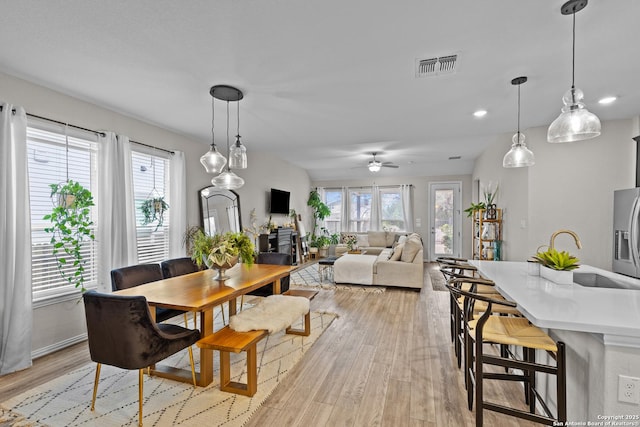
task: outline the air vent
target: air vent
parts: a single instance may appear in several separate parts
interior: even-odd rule
[[[461,156],[451,156],[447,159],[452,160],[457,160],[461,159]]]
[[[431,76],[435,76],[443,74],[451,74],[456,72],[458,58],[457,54],[444,56],[427,58],[428,59],[416,59],[416,78]]]

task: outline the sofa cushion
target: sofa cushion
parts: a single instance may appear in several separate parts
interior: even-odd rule
[[[368,246],[375,247],[386,247],[386,232],[384,231],[369,231],[368,234]]]
[[[357,241],[356,243],[357,247],[366,247],[370,246],[369,244],[368,235],[366,234],[357,234],[356,237],[357,237]]]
[[[399,261],[401,258],[404,246],[404,242],[400,244],[396,245],[389,259],[389,261]]]
[[[393,247],[399,233],[391,232],[386,232],[385,235],[386,242],[385,247]]]
[[[422,249],[422,245],[419,239],[413,237],[409,237],[404,243],[400,261],[405,262],[413,262],[414,259],[417,253]]]

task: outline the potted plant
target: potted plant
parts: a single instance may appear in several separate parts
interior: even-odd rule
[[[52,252],[56,259],[58,270],[62,278],[83,292],[87,291],[83,285],[86,281],[85,272],[85,261],[82,255],[82,248],[84,244],[95,239],[92,229],[93,223],[91,219],[91,208],[94,204],[91,192],[83,187],[80,183],[70,180],[65,183],[59,184],[50,184],[51,196],[57,202],[50,214],[45,215],[42,219],[51,221],[51,226],[44,229],[48,233],[52,234],[50,242],[53,246]]]
[[[331,210],[322,200],[317,190],[312,190],[309,194],[307,205],[311,207],[314,220],[312,229],[311,234],[311,241],[316,240],[316,231],[319,221],[322,221],[331,214]]]
[[[202,230],[198,230],[193,236],[191,244],[192,249],[192,253],[191,257],[199,267],[205,265],[209,268],[214,268],[218,269],[218,275],[214,278],[217,280],[224,280],[228,278],[225,274],[225,270],[232,267],[237,263],[239,259],[250,267],[254,262],[254,246],[248,236],[243,233],[237,232],[228,232],[223,234],[207,235]]]
[[[328,255],[329,247],[331,240],[329,236],[323,234],[323,235],[316,236],[315,243],[319,251],[319,256],[322,257],[327,257]]]
[[[140,207],[141,211],[143,214],[143,225],[147,225],[153,222],[158,221],[155,230],[156,232],[158,228],[163,225],[164,214],[169,208],[169,206],[164,199],[164,196],[160,196],[156,197],[151,197],[143,201]]]
[[[473,218],[476,212],[483,209],[486,209],[486,206],[484,202],[474,203],[472,201],[471,206],[464,210],[465,213],[467,213],[467,217],[469,217]]]
[[[579,259],[565,251],[558,251],[554,248],[550,248],[543,252],[538,252],[533,256],[533,260],[541,265],[540,271],[540,275],[545,278],[559,284],[573,284],[573,275],[572,270],[579,268]]]

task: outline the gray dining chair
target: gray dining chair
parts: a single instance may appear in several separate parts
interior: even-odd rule
[[[186,348],[188,349],[194,387],[196,387],[196,380],[192,347],[200,338],[200,332],[172,324],[157,323],[153,321],[145,296],[126,296],[89,291],[83,294],[87,327],[88,341],[91,360],[97,363],[91,407],[94,411],[102,363],[128,370],[139,370],[139,426],[142,426],[143,414],[143,373],[144,369]]]

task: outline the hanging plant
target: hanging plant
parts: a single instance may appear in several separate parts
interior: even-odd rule
[[[51,196],[54,200],[54,207],[51,213],[44,216],[43,220],[50,220],[52,225],[43,229],[48,233],[52,234],[50,242],[53,246],[53,254],[57,261],[57,267],[61,277],[71,284],[85,292],[84,284],[86,280],[85,273],[86,260],[83,259],[81,250],[84,243],[96,239],[91,229],[93,225],[90,214],[91,208],[94,204],[91,192],[83,187],[80,183],[69,180],[65,183],[57,184],[50,184],[51,190]]]
[[[163,225],[164,213],[169,209],[169,205],[165,201],[163,195],[158,197],[152,197],[147,199],[142,202],[140,209],[144,216],[143,221],[143,225],[147,225],[157,221],[156,227],[154,231],[158,231],[156,230]]]

